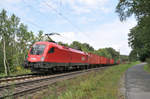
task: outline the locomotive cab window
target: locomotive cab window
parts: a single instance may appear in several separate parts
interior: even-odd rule
[[[35,55],[42,55],[46,46],[45,44],[35,44],[37,45],[33,45],[33,47],[31,49],[30,54]]]
[[[56,48],[53,47],[49,49],[51,50],[48,51],[48,53],[54,53],[54,49]]]

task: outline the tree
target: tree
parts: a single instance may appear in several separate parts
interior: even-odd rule
[[[7,13],[5,10],[2,10],[1,14],[0,12],[0,44],[1,42],[0,49],[0,59],[3,60],[3,64],[1,61],[1,66],[4,66],[4,68],[0,67],[0,69],[2,68],[1,72],[5,72],[6,75],[9,75],[10,72],[14,72],[16,67],[16,66],[20,66],[23,62],[27,53],[28,48],[35,42],[35,37],[32,31],[30,32],[28,32],[27,28],[28,27],[23,24],[20,24],[20,19],[13,14],[9,17],[8,18]]]
[[[99,49],[97,52],[98,55],[103,56],[108,58],[112,58],[110,53],[104,48],[103,49]]]
[[[68,47],[70,46],[66,43],[60,42],[58,42],[58,44],[64,46]]]
[[[88,44],[87,43],[83,43],[82,45],[81,43],[81,47],[82,51],[87,52],[94,52],[94,48]]]
[[[125,62],[129,61],[129,57],[126,55],[120,55],[120,60],[121,62]]]
[[[37,38],[36,36],[36,41],[44,41],[44,37],[43,32],[41,29],[38,33]]]
[[[0,47],[0,72],[1,74],[4,70],[3,57],[3,50],[1,45]],[[1,41],[0,43],[1,44]]]
[[[135,50],[139,56],[139,57],[141,61],[145,61],[147,59],[145,58],[150,58],[150,38],[149,40],[150,34],[150,8],[149,4],[150,6],[150,1],[148,0],[120,0],[120,1],[117,6],[116,8],[116,12],[118,13],[121,20],[122,21],[126,20],[126,18],[127,18],[134,14],[138,22],[137,26],[136,26],[130,30],[129,37],[129,44],[133,50]]]
[[[149,4],[150,6],[150,1],[148,0],[120,0],[116,8],[116,12],[118,13],[121,20],[122,21],[127,19],[125,18],[127,18],[133,15],[134,14],[138,20],[142,18],[142,17],[149,16],[150,16],[150,8]]]
[[[17,42],[18,40],[18,50],[20,51],[19,55],[20,59],[20,63],[18,64],[22,64],[26,57],[28,50],[30,47],[35,41],[35,37],[32,31],[28,32],[27,26],[25,26],[25,25],[21,23],[19,27],[19,31],[17,35],[18,38]]]
[[[17,48],[16,50],[17,47],[16,42],[17,36],[16,36],[18,31],[18,27],[20,20],[20,19],[13,14],[8,18],[9,23],[8,28],[9,37],[7,47],[7,57],[8,55],[7,59],[9,64],[10,70],[10,71],[14,71],[15,67],[16,64],[17,66],[19,62],[18,61],[17,57],[15,57],[15,56],[17,52]]]
[[[132,50],[129,55],[129,60],[132,61],[137,61],[138,59],[138,55],[136,51],[137,50]]]
[[[114,49],[110,47],[109,48],[105,48],[97,50],[96,53],[101,56],[108,57],[106,58],[114,59],[116,62],[119,58],[119,52],[118,52]]]
[[[141,61],[145,61],[147,57],[148,59],[150,56],[150,49],[149,51],[150,47],[150,38],[149,40],[150,34],[150,28],[149,30],[150,24],[150,19],[144,18],[140,21],[139,21],[138,25],[131,29],[129,35],[129,44],[134,51],[135,49],[138,54]]]
[[[75,49],[80,50],[82,51],[81,44],[81,43],[77,41],[73,41],[71,45],[70,46],[70,47]]]
[[[3,63],[5,70],[5,74],[8,75],[9,73],[9,69],[8,71],[9,68],[6,62],[7,62],[6,53],[6,40],[8,40],[8,34],[7,29],[8,31],[7,27],[9,22],[8,23],[8,18],[6,14],[6,12],[7,11],[3,10],[2,11],[0,14],[0,33],[2,45],[3,53]]]

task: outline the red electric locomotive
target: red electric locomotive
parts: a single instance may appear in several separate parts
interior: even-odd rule
[[[83,66],[88,65],[88,54],[81,51],[70,48],[63,46],[57,44],[52,42],[36,42],[29,51],[28,54],[28,56],[24,66],[26,67],[24,68],[31,68],[33,70],[37,71],[53,69],[60,68],[69,67],[73,67],[77,66],[78,67],[82,65]]]
[[[82,52],[82,51],[77,50],[63,46],[56,44],[58,43],[48,42],[36,42],[30,49],[28,53],[28,55],[27,59],[24,64],[25,69],[26,68],[30,68],[31,70],[40,72],[58,69],[60,70],[64,69],[81,68],[90,68],[88,67],[92,68],[94,65],[94,67],[98,65],[110,65],[114,64],[114,60],[113,59],[109,59],[102,56],[99,56],[95,54]]]

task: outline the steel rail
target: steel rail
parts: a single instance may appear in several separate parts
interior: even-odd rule
[[[38,79],[28,81],[16,83],[12,85],[12,84],[1,86],[0,87],[0,99],[1,99],[8,97],[12,97],[10,96],[15,97],[22,96],[35,91],[45,88],[47,88],[47,86],[60,80],[69,79],[77,76],[83,74],[87,73],[94,70],[94,71],[101,70],[103,68],[107,68],[105,67],[102,67],[98,68],[94,68],[80,71],[72,72],[61,74],[54,75],[48,76]],[[12,90],[13,90],[13,92],[9,92]],[[7,94],[5,93],[8,92]]]
[[[9,76],[9,77],[7,76],[7,77],[0,78],[0,86],[3,85],[3,82],[5,84],[5,83],[8,83],[9,81],[11,84],[13,81],[17,81],[17,80],[29,79],[34,77],[38,77],[43,75],[39,75],[37,73],[35,74],[35,73],[32,73],[32,74],[16,75],[16,76]],[[10,82],[11,81],[11,82]]]
[[[0,77],[0,79],[4,79],[17,77],[30,75],[34,75],[38,73],[29,73],[27,74],[23,74],[12,76],[4,76]]]

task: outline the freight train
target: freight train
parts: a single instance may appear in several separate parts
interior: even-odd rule
[[[74,49],[64,46],[58,44],[53,42],[36,42],[30,49],[28,53],[28,56],[24,64],[25,69],[26,68],[30,68],[33,71],[42,72],[56,70],[63,70],[76,69],[80,69],[91,68],[104,65],[112,65],[117,63],[112,59],[109,59],[105,57],[96,55],[97,54],[88,53],[78,50]],[[117,64],[119,63],[118,61]]]

